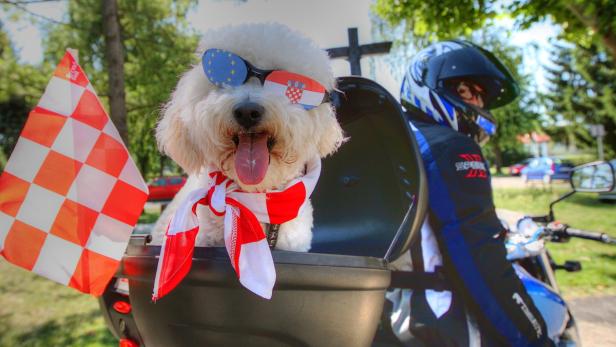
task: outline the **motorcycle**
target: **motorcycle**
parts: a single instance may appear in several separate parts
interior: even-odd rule
[[[389,263],[404,254],[418,237],[427,207],[427,184],[420,153],[406,116],[396,99],[375,81],[355,76],[338,78],[337,91],[332,96],[338,119],[350,140],[334,155],[323,160],[321,177],[311,199],[314,207],[313,248],[307,253],[272,250],[277,276],[272,299],[266,301],[240,286],[224,247],[195,247],[191,271],[171,293],[154,303],[151,296],[160,247],[151,245],[149,235],[133,235],[115,277],[109,284],[99,303],[108,327],[123,347],[146,346],[388,346],[397,344],[380,331],[386,291],[395,285],[396,274]],[[554,264],[535,255],[514,259],[520,272],[529,274],[523,280],[538,298],[549,291],[559,298],[553,277]],[[563,337],[573,321],[568,315],[557,331]],[[564,301],[553,299],[562,309]],[[522,248],[527,246],[509,237]],[[546,311],[546,315],[561,317],[556,314]]]
[[[563,264],[556,263],[545,246],[545,242],[566,243],[572,238],[578,238],[595,241],[607,244],[616,244],[616,239],[604,233],[600,233],[578,229],[556,222],[553,208],[555,204],[568,198],[577,192],[590,192],[597,193],[611,190],[614,184],[614,169],[608,162],[596,162],[580,166],[573,169],[570,179],[572,190],[551,203],[548,214],[539,216],[525,217],[517,221],[516,229],[507,228],[506,240],[507,256],[512,263],[515,270],[545,321],[549,337],[559,346],[581,346],[579,335],[574,317],[559,290],[555,275],[555,271],[577,272],[583,270],[579,261],[567,261]]]

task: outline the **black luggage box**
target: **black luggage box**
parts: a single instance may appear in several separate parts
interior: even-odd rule
[[[196,248],[191,271],[178,287],[155,304],[150,300],[160,247],[147,245],[144,237],[133,237],[117,275],[129,279],[131,312],[124,315],[113,311],[112,306],[119,296],[113,295],[114,285],[109,286],[109,293],[100,300],[109,328],[118,337],[126,337],[147,346],[367,346],[371,344],[380,319],[385,292],[390,283],[389,262],[407,250],[421,224],[425,210],[426,185],[420,156],[409,125],[398,103],[386,90],[373,81],[359,77],[343,77],[338,80],[339,92],[333,96],[338,118],[350,140],[335,154],[324,160],[320,179],[312,198],[315,219],[313,245],[310,253],[272,251],[277,273],[277,280],[271,301],[263,299],[240,286],[224,248]]]

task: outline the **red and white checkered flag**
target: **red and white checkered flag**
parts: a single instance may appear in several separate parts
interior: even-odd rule
[[[71,54],[67,52],[56,69],[41,99],[29,116],[20,137],[0,179],[0,254],[11,263],[85,293],[100,296],[116,271],[127,246],[131,234],[148,196],[147,187],[114,126],[104,110],[87,77]]]

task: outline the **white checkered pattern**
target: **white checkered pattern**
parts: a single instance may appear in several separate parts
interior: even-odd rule
[[[68,285],[74,271],[79,261],[82,251],[82,247],[74,243],[65,240],[54,235],[48,235],[42,248],[39,254],[38,259],[32,271],[33,272],[53,280],[64,285]]]
[[[36,108],[31,113],[15,148],[0,178],[0,253],[10,262],[60,283],[94,295],[100,295],[115,272],[125,250],[132,231],[147,199],[148,190],[118,133],[103,108],[86,76],[70,54],[66,53],[56,70]]]
[[[52,225],[59,210],[64,198],[58,194],[32,183],[23,202],[22,207],[16,217],[19,220],[44,232],[48,232]]]
[[[14,218],[2,212],[0,212],[0,252],[3,250],[4,246],[4,241],[8,233],[8,231],[14,220]]]
[[[34,142],[22,137],[20,137],[14,149],[11,157],[7,163],[5,169],[6,172],[13,174],[13,175],[29,182],[33,181],[34,177],[39,170],[44,160],[49,152],[49,148],[47,148]],[[10,160],[14,157],[23,158],[22,160]]]
[[[84,91],[83,87],[74,84],[67,80],[56,77],[52,77],[48,85],[44,94],[41,98],[38,105],[40,107],[68,117],[72,114],[78,103],[80,98]]]
[[[108,256],[119,261],[122,257],[124,252],[124,246],[128,241],[132,232],[132,227],[115,219],[108,217],[102,213],[98,218],[88,240],[86,247],[91,250]]]
[[[76,159],[81,162],[85,162],[94,145],[100,134],[100,131],[79,121],[69,118],[67,120],[51,148],[57,152]]]
[[[68,193],[68,197],[73,201],[77,201],[86,206],[98,212],[101,211],[116,181],[116,178],[85,164],[78,174],[73,185]]]

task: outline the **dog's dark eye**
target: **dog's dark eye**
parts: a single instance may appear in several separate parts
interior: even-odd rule
[[[271,151],[276,142],[274,138],[269,138],[267,142],[268,151],[269,150]]]
[[[233,136],[232,140],[236,146],[239,145],[239,137],[240,136],[236,135],[234,136]]]

